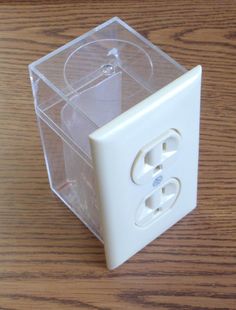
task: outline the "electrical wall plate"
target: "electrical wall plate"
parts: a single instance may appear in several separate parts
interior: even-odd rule
[[[109,269],[114,269],[124,262],[173,225],[196,207],[198,159],[201,75],[201,66],[197,66],[180,77],[94,132],[89,136],[98,189],[101,211],[101,220],[107,264]],[[144,203],[145,197],[149,199],[150,194],[167,184],[169,180],[173,180],[169,186],[167,198],[171,199],[164,213],[159,205],[160,196],[156,195],[151,202]],[[154,220],[150,220],[151,214],[147,221],[141,221],[137,223],[137,216],[142,206],[149,208]],[[149,173],[143,178],[139,174],[145,174],[149,168],[155,173]],[[171,140],[174,132],[178,140],[168,141],[168,135]],[[138,156],[143,150],[150,154],[143,156]],[[143,168],[138,169],[139,173],[136,173],[136,165]],[[168,145],[165,141],[170,142],[170,148],[168,151]],[[157,205],[155,209],[155,198]],[[153,142],[153,152],[151,146]]]

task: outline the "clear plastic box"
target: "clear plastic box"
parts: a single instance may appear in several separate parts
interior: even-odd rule
[[[51,189],[102,242],[103,239],[98,200],[89,141],[89,135],[122,113],[182,75],[187,70],[117,17],[115,17],[31,64],[29,68],[36,111]]]

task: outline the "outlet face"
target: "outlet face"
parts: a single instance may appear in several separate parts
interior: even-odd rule
[[[137,184],[143,184],[156,177],[161,174],[163,169],[168,165],[169,166],[174,161],[177,154],[181,138],[180,134],[174,129],[170,129],[163,134],[152,141],[146,144],[139,152],[134,162],[132,170],[132,177],[133,181]]]
[[[198,158],[201,78],[201,67],[198,66],[119,116],[115,119],[90,135],[90,141],[99,195],[104,244],[108,268],[113,270],[181,219],[196,207]]]
[[[139,227],[145,228],[159,220],[162,215],[170,210],[174,206],[179,195],[181,186],[179,180],[175,178],[171,178],[164,184],[155,189],[146,197],[144,199],[138,208],[135,219],[135,224]]]

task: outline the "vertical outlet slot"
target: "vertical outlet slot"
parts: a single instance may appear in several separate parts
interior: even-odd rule
[[[165,141],[162,145],[162,149],[164,153],[165,152],[167,151],[167,145]]]

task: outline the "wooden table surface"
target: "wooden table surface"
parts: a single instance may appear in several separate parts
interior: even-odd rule
[[[204,1],[185,0],[177,1],[51,1],[0,1],[0,284],[0,310],[24,309],[184,309],[189,310],[212,309],[236,309],[236,99],[236,0]],[[182,64],[189,69],[201,63],[204,70],[203,78],[198,208],[118,269],[111,272],[106,269],[102,245],[85,227],[50,191],[35,116],[27,68],[28,64],[108,19],[114,16],[119,16]]]

